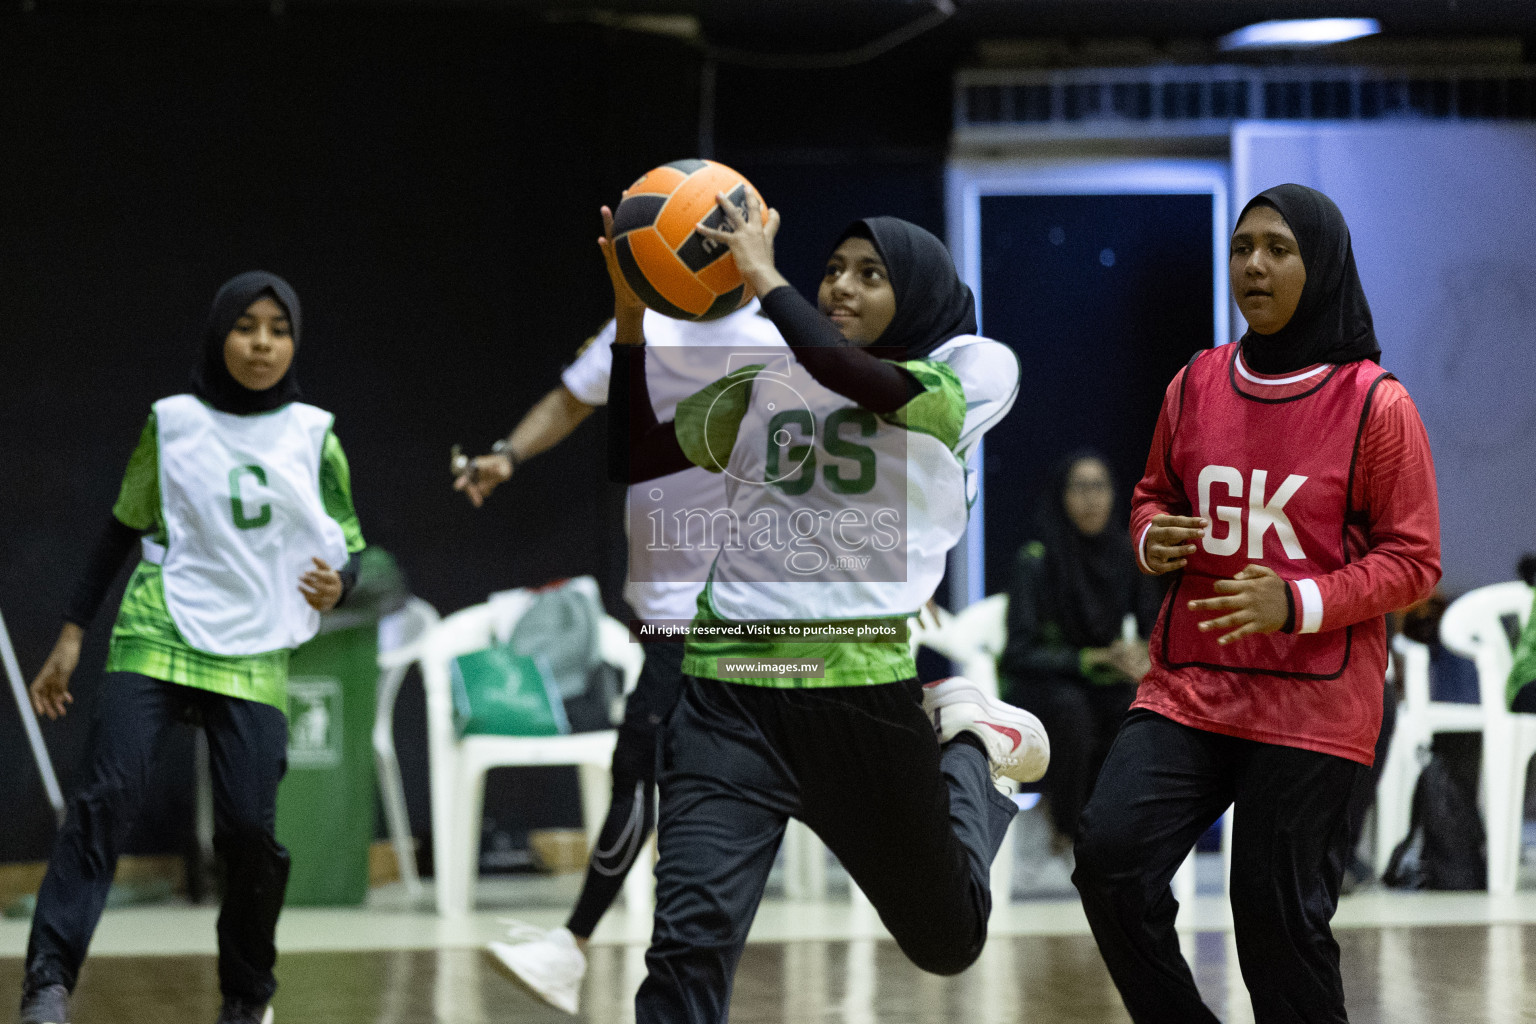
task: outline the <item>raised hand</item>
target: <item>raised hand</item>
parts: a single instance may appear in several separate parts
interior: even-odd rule
[[[754,194],[748,193],[745,202],[745,212],[730,202],[725,193],[718,193],[716,197],[727,227],[721,229],[711,228],[701,224],[695,230],[705,238],[728,247],[744,280],[760,296],[788,283],[777,271],[774,263],[773,244],[781,222],[779,212],[770,208],[765,222],[762,215],[760,202]]]
[[[597,241],[604,258],[614,293],[616,319],[622,323],[626,316],[637,318],[643,314],[645,307],[628,283],[619,267],[613,242],[613,212],[607,205],[599,207],[604,233]],[[619,343],[635,343],[619,337]]]

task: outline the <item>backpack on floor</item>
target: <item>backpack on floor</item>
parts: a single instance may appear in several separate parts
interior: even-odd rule
[[[1413,794],[1409,835],[1396,847],[1382,879],[1385,885],[1396,888],[1442,890],[1479,890],[1487,888],[1486,837],[1473,794],[1456,781],[1443,756],[1435,752],[1421,772]]]

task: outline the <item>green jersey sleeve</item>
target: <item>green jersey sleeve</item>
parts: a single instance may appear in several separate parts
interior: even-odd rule
[[[161,506],[158,475],[158,434],[155,414],[151,412],[129,461],[113,511],[114,516],[126,526],[144,533],[154,533],[161,531]]]
[[[725,470],[736,443],[742,422],[750,406],[752,383],[765,364],[751,364],[723,377],[678,403],[674,417],[674,427],[681,449],[692,463],[710,472],[720,473]]]
[[[883,416],[886,421],[908,430],[933,436],[953,451],[960,439],[966,413],[966,401],[963,386],[955,371],[945,363],[929,360],[913,360],[894,363],[910,372],[923,386],[925,390],[900,408]]]
[[[340,525],[344,533],[349,553],[360,552],[366,545],[353,503],[351,488],[349,464],[339,441],[333,433],[328,431],[322,447],[319,480],[322,502],[326,513]]]

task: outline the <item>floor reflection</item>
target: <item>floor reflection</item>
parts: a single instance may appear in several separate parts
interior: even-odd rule
[[[837,1022],[841,1024],[1034,1024],[1038,1021],[1123,1024],[1128,1020],[1089,936],[995,936],[973,968],[954,978],[922,974],[886,939],[749,944],[741,960],[732,1007],[734,1024]],[[1536,980],[1536,926],[1349,929],[1338,931],[1350,1018],[1356,1024],[1437,1024],[1466,1021],[1513,1024],[1529,1019],[1527,979]],[[281,987],[274,1004],[279,1024],[552,1024],[574,1020],[524,991],[479,949],[284,954],[277,965]],[[216,966],[212,957],[98,956],[87,963],[75,1001],[76,1020],[128,1024],[213,1020],[219,1001]],[[633,1024],[633,995],[644,976],[644,947],[603,945],[592,948],[581,1018],[594,1024]],[[1254,1020],[1230,933],[1205,931],[1180,937],[1196,978],[1214,1012],[1230,1024]],[[0,1005],[15,1005],[20,981],[20,960],[0,960]]]

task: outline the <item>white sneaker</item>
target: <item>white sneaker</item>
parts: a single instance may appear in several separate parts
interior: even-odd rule
[[[569,930],[564,927],[548,930],[512,921],[508,942],[491,942],[487,948],[514,977],[547,1003],[569,1014],[577,1014],[581,984],[586,970],[586,959]]]
[[[932,722],[941,743],[951,741],[960,731],[968,731],[980,739],[988,754],[992,775],[1006,777],[1019,782],[1033,782],[1045,775],[1050,759],[1049,741],[1042,723],[1033,714],[989,696],[967,678],[954,677],[924,685],[922,706]]]

